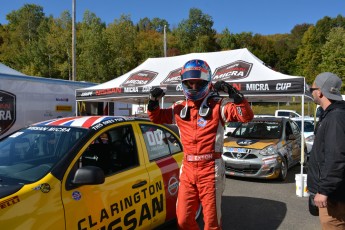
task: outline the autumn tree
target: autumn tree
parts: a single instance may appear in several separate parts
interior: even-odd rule
[[[332,72],[336,74],[341,77],[344,82],[345,78],[345,29],[342,27],[334,27],[329,33],[326,39],[326,43],[321,47],[322,61],[319,65],[320,71],[325,72]]]
[[[35,56],[35,53],[32,53],[37,45],[38,37],[38,29],[41,23],[45,18],[42,7],[32,4],[26,4],[18,10],[15,10],[5,16],[9,23],[3,28],[8,34],[4,36],[3,42],[0,48],[0,53],[2,53],[2,60],[6,63],[10,63],[12,67],[18,70],[22,71],[27,74],[34,74],[35,72],[30,69],[35,65],[32,61]]]
[[[77,38],[77,80],[89,81],[94,82],[104,82],[112,79],[113,78],[112,74],[108,71],[108,65],[111,64],[111,60],[109,58],[110,54],[109,54],[107,45],[107,41],[105,37],[105,31],[106,27],[105,23],[101,21],[101,19],[94,14],[89,11],[84,11],[83,21],[78,25]]]
[[[216,51],[218,48],[215,38],[216,32],[213,28],[213,24],[212,17],[204,13],[200,10],[195,8],[191,8],[189,12],[189,17],[187,20],[183,20],[178,26],[174,32],[174,35],[177,37],[179,46],[181,53],[200,52],[205,52]]]
[[[131,20],[130,16],[126,15],[121,15],[120,19],[117,19],[106,28],[105,33],[108,43],[108,48],[110,53],[109,58],[110,59],[108,67],[114,77],[119,76],[129,71],[138,65],[138,55],[135,41],[137,34],[136,29]]]

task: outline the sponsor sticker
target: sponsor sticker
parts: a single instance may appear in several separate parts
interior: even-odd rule
[[[56,107],[56,111],[59,112],[71,112],[72,110],[72,106],[64,105],[57,105]]]
[[[16,96],[12,93],[0,90],[0,135],[1,135],[11,128],[14,124],[16,120]]]
[[[213,81],[224,80],[222,81],[231,80],[242,79],[248,77],[251,71],[253,64],[254,63],[250,63],[240,60],[233,62],[223,66],[217,68],[214,73],[212,77]]]
[[[123,87],[133,87],[146,85],[153,81],[158,74],[159,73],[147,70],[141,70],[130,75],[121,85]],[[135,88],[127,88],[127,90],[131,91],[138,92]]]
[[[179,182],[177,178],[173,176],[173,177],[170,178],[168,184],[168,190],[169,194],[173,196],[176,195],[176,194],[178,190]]]
[[[166,78],[161,82],[161,85],[167,85],[176,84],[180,84],[181,80],[180,72],[182,68],[177,68],[179,69],[176,69],[170,72]]]
[[[78,191],[74,191],[72,194],[72,198],[75,200],[79,201],[81,198],[81,193]]]
[[[43,183],[42,185],[41,183],[40,190],[44,193],[48,193],[51,189],[50,185],[47,183]]]
[[[56,98],[56,101],[68,102],[70,100],[67,98]]]
[[[207,122],[204,118],[202,118],[202,117],[198,119],[197,124],[199,127],[204,128],[206,126]]]
[[[246,153],[246,149],[244,148],[234,148],[230,147],[232,148],[228,148],[226,149],[230,152],[245,153]]]
[[[0,205],[0,209],[3,209],[15,204],[19,202],[20,202],[20,200],[18,196],[13,196],[15,197],[12,197],[1,202]]]
[[[246,146],[251,145],[257,142],[256,140],[241,139],[237,141],[237,144],[241,146]]]
[[[271,157],[267,158],[265,158],[261,159],[264,161],[264,164],[268,164],[266,165],[271,164],[277,163],[277,161],[276,157],[273,158]]]

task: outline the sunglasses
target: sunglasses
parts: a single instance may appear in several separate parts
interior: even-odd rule
[[[313,91],[318,90],[320,89],[318,88],[311,88],[309,89],[310,93],[313,93]]]

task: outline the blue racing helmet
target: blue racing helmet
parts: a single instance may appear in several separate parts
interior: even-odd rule
[[[184,66],[183,65],[180,75],[181,73],[181,79],[183,92],[187,99],[193,100],[196,101],[202,99],[209,93],[211,86],[211,81],[212,75],[211,70],[209,66],[206,61],[196,59],[188,61]],[[197,83],[198,88],[192,88],[190,84],[187,82],[191,80],[197,81],[201,81]]]

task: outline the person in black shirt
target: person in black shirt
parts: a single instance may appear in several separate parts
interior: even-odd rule
[[[340,78],[334,74],[329,72],[325,72],[318,75],[310,89],[315,103],[320,105],[324,111],[321,115],[317,127],[314,143],[311,151],[308,169],[307,184],[308,189],[315,204],[319,210],[319,218],[323,229],[340,229],[345,230],[345,103],[340,92],[342,82]]]

